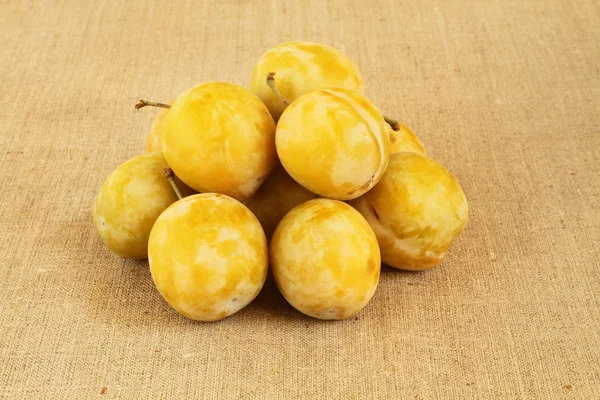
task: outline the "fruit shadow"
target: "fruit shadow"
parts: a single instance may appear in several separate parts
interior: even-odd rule
[[[154,324],[179,326],[193,324],[228,324],[260,322],[266,319],[288,319],[303,322],[306,317],[289,305],[280,293],[270,274],[258,296],[246,307],[234,314],[218,322],[205,323],[200,321],[194,321],[179,314],[163,299],[154,284],[149,268],[148,260],[121,260],[114,256],[119,270],[116,274],[106,275],[102,282],[95,280],[93,293],[103,293],[103,295],[96,295],[92,294],[89,300],[91,308],[105,312],[104,318],[109,319],[111,323],[129,326]],[[106,299],[112,297],[112,301]]]
[[[101,258],[104,262],[93,267],[100,269],[108,269],[106,273],[91,275],[86,279],[82,279],[81,285],[90,287],[87,302],[88,313],[96,320],[129,327],[134,326],[166,325],[170,324],[183,325],[193,322],[174,311],[162,297],[155,286],[150,273],[148,260],[122,259],[110,252],[104,245],[101,252],[105,253]]]
[[[246,308],[254,313],[264,314],[277,319],[304,325],[327,324],[337,323],[341,324],[359,321],[363,319],[363,312],[344,320],[319,320],[305,315],[293,308],[285,299],[277,287],[270,271],[266,281],[262,290],[255,300]],[[420,281],[429,279],[430,271],[410,271],[397,269],[381,263],[381,270],[380,283],[385,282],[384,286],[402,285],[417,286],[423,285]],[[379,293],[380,296],[386,296],[385,294]],[[375,299],[375,301],[382,301],[382,299]],[[375,297],[379,294],[376,292]]]
[[[56,226],[57,232],[68,230],[74,232],[83,232],[82,237],[65,246],[65,243],[55,243],[57,248],[70,247],[71,252],[76,248],[86,248],[87,252],[77,252],[86,256],[81,260],[74,260],[76,264],[83,264],[84,268],[77,269],[75,278],[80,289],[80,293],[87,293],[84,298],[72,299],[82,303],[88,318],[106,323],[126,326],[171,325],[178,326],[192,324],[202,324],[202,322],[190,320],[176,312],[162,297],[156,288],[152,279],[147,259],[139,260],[121,258],[112,253],[100,239],[89,218],[78,218],[64,223],[65,226]],[[237,323],[249,321],[260,321],[264,318],[291,319],[303,322],[306,317],[291,307],[280,293],[269,271],[265,284],[257,297],[248,306],[222,321],[224,323]],[[58,234],[51,237],[58,238]]]
[[[348,320],[338,321],[325,321],[312,318],[305,315],[293,308],[285,299],[279,290],[270,271],[263,287],[259,294],[248,306],[234,314],[218,322],[206,323],[191,320],[180,315],[166,303],[155,287],[149,269],[148,260],[122,260],[110,254],[120,264],[117,281],[118,292],[110,295],[121,299],[111,303],[119,303],[117,307],[106,303],[106,296],[91,297],[92,308],[106,311],[111,322],[128,326],[138,324],[144,325],[155,324],[179,326],[193,324],[250,324],[263,324],[269,321],[278,324],[282,322],[299,326],[338,323],[346,323],[350,320],[359,320],[353,317]],[[423,276],[423,272],[405,271],[396,269],[382,264],[381,278],[389,283],[399,280],[406,284],[412,285],[412,278]],[[95,280],[95,293],[108,293],[116,286],[108,279],[102,284]],[[118,306],[118,312],[114,311]],[[101,288],[106,287],[106,291]]]
[[[383,263],[381,264],[380,283],[381,286],[382,282],[389,283],[395,282],[398,284],[406,284],[410,286],[419,285],[431,279],[432,274],[435,273],[435,269],[416,271],[398,269]]]
[[[247,312],[254,314],[258,317],[264,317],[264,316],[276,318],[280,320],[284,319],[285,320],[294,321],[303,323],[307,321],[313,321],[313,319],[306,316],[295,309],[287,302],[279,290],[270,271],[269,270],[264,286],[259,294],[255,299],[247,308]],[[244,312],[245,310],[240,311]]]
[[[168,308],[155,288],[149,270],[147,260],[137,260],[123,259],[110,252],[99,236],[92,222],[91,213],[82,213],[72,218],[65,218],[53,222],[52,228],[43,237],[44,243],[54,250],[46,254],[47,262],[52,264],[53,268],[61,265],[62,273],[51,289],[60,292],[62,297],[71,304],[77,304],[86,321],[103,324],[129,325],[150,324],[154,315],[167,313]]]
[[[71,231],[86,232],[78,242],[73,244],[73,248],[83,246],[88,249],[86,258],[81,260],[85,267],[78,271],[76,277],[82,293],[87,293],[87,297],[81,299],[89,317],[107,323],[127,326],[170,325],[178,326],[203,323],[185,318],[172,309],[161,296],[153,283],[149,268],[148,260],[139,260],[123,259],[111,253],[98,236],[89,220],[83,218],[70,221],[68,227],[58,227],[60,232],[67,228]],[[318,324],[331,322],[317,320],[304,315],[292,307],[281,294],[269,272],[265,284],[257,297],[245,308],[218,323],[262,323],[266,320],[288,321],[295,324]],[[382,264],[380,285],[384,280],[390,285],[394,280],[407,282],[421,279],[426,272],[415,272],[398,270]],[[56,245],[64,247],[64,242]]]

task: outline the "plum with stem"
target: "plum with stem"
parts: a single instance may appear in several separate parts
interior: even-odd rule
[[[169,108],[164,108],[164,107],[159,110],[147,135],[146,140],[146,152],[161,152],[161,148],[160,144],[161,142],[162,130],[164,119],[169,111]],[[170,106],[173,104],[174,100],[172,100],[167,104]]]
[[[293,41],[280,44],[270,49],[261,56],[254,68],[250,84],[250,88],[264,103],[272,114],[273,118],[277,121],[287,105],[302,95],[317,90],[338,87],[359,91],[363,89],[363,82],[359,71],[350,58],[335,48],[323,44],[306,41]],[[269,72],[276,72],[278,77],[277,88],[287,102],[282,102],[266,83],[265,78]]]
[[[403,152],[412,152],[426,155],[426,151],[424,146],[420,139],[405,125],[399,122],[399,128],[396,132],[393,128],[389,130],[390,142],[390,154],[393,154]]]
[[[111,173],[102,186],[96,198],[93,213],[93,220],[96,228],[104,242],[113,253],[125,258],[146,258],[149,234],[157,218],[166,208],[177,200],[176,195],[164,177],[163,169],[169,167],[162,154],[154,152],[141,155],[133,158],[122,164]]]
[[[255,192],[277,163],[277,159],[274,142],[275,124],[265,105],[250,91],[237,85],[219,82],[208,82],[193,87],[181,94],[173,103],[163,121],[161,132],[161,149],[167,161],[178,177],[187,185],[200,192],[215,192],[225,194],[241,201],[246,200]],[[154,106],[169,108],[169,105],[142,100],[135,107]]]

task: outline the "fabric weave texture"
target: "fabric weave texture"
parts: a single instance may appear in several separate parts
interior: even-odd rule
[[[461,399],[470,398],[593,399],[600,394],[600,10],[595,0],[515,0],[223,1],[168,2],[51,0],[45,2],[0,0],[0,357],[0,399],[312,399]],[[139,98],[167,102],[192,85],[205,81],[228,81],[248,87],[254,64],[267,48],[291,39],[323,42],[344,51],[361,68],[366,95],[384,114],[398,118],[421,138],[429,154],[456,176],[469,199],[470,220],[441,267],[415,274],[383,267],[378,291],[367,307],[353,319],[328,323],[305,317],[287,304],[270,280],[254,303],[219,323],[197,323],[180,316],[163,301],[153,284],[146,261],[123,261],[108,251],[93,228],[91,213],[94,199],[104,179],[119,164],[145,150],[145,137],[158,110],[133,108]]]

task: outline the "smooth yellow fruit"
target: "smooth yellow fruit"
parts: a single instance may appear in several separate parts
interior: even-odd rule
[[[400,128],[398,132],[390,128],[389,132],[390,140],[390,155],[393,154],[403,152],[412,152],[426,155],[426,151],[424,146],[420,139],[405,125],[399,122]]]
[[[163,153],[170,166],[183,182],[197,191],[222,193],[242,201],[248,198],[255,192],[277,163],[277,159],[274,142],[275,124],[264,104],[247,89],[228,83],[211,82],[198,85],[188,90],[176,99],[163,121],[161,145]]]
[[[380,255],[376,237],[366,220],[355,210],[343,202],[326,199],[314,199],[297,206],[286,215],[276,229],[270,244],[270,257],[273,276],[282,294],[291,305],[303,313],[319,319],[343,319],[351,316],[363,309],[372,297],[377,287],[380,273]]]
[[[388,168],[383,178],[371,191],[350,203],[364,215],[371,225],[378,239],[383,262],[395,268],[411,270],[423,270],[435,267],[442,262],[453,240],[461,233],[468,219],[468,207],[466,198],[458,182],[446,169],[430,158],[414,153],[398,153],[391,156]]]
[[[259,293],[265,281],[268,268],[268,251],[266,239],[259,222],[249,209],[233,198],[221,194],[205,193],[188,197],[175,203],[162,213],[151,232],[149,243],[149,264],[153,280],[160,294],[176,311],[191,319],[205,321],[215,321],[233,314],[249,304]]]
[[[256,216],[260,222],[268,239],[271,237],[274,230],[283,217],[294,207],[308,200],[316,198],[316,194],[309,191],[293,180],[280,164],[273,171],[253,196],[244,203]]]
[[[109,249],[121,257],[130,258],[146,258],[149,234],[158,216],[169,206],[177,200],[175,193],[165,177],[162,168],[168,168],[167,162],[160,153],[148,153],[133,158],[122,164],[110,174],[102,186],[96,198],[93,214],[94,223],[102,239]]]
[[[287,108],[280,118],[276,132],[276,147],[281,163],[292,178],[309,190],[323,197],[341,200],[346,200],[358,197],[374,186],[385,172],[389,158],[389,127],[375,106],[357,92],[340,88],[315,91],[300,97]]]
[[[162,107],[156,116],[152,126],[148,133],[146,141],[146,152],[161,152],[161,146],[160,146],[162,130],[164,119],[169,111],[170,110]],[[174,100],[172,100],[167,104],[172,105]]]
[[[358,69],[349,58],[337,49],[318,43],[303,41],[296,41],[280,44],[267,51],[258,61],[254,69],[250,84],[250,88],[266,105],[276,122],[286,107],[272,92],[265,82],[269,72],[276,72],[275,80],[278,91],[290,102],[305,94],[321,89],[340,87],[358,91],[362,91],[363,83]]]

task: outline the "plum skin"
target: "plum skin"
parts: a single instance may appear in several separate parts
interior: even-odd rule
[[[96,228],[104,242],[112,252],[124,258],[142,259],[147,257],[148,237],[156,219],[168,206],[177,201],[177,197],[164,175],[163,168],[168,168],[167,162],[160,153],[155,152],[144,154],[133,158],[118,166],[107,178],[103,184],[96,198],[93,213],[93,220]]]
[[[386,174],[373,189],[364,195],[350,202],[370,223],[378,239],[383,262],[391,267],[408,270],[426,270],[439,265],[444,259],[453,241],[462,231],[468,219],[468,204],[464,193],[457,180],[443,167],[432,159],[418,153],[393,153]]]
[[[390,155],[402,152],[412,152],[426,155],[426,150],[420,139],[405,125],[399,122],[400,128],[399,132],[389,128],[390,144]]]
[[[164,120],[169,110],[165,108],[160,108],[147,135],[146,140],[146,152],[161,152],[161,147],[160,145],[161,141],[162,131]],[[173,99],[166,104],[172,105],[174,101]]]
[[[150,271],[154,282],[161,295],[173,309],[188,318],[201,321],[217,321],[235,313],[250,303],[259,293],[265,281],[268,268],[268,251],[266,238],[259,222],[249,209],[237,200],[225,195],[213,193],[205,193],[190,196],[171,205],[157,220],[151,232],[148,247]]]
[[[207,82],[190,88],[178,97],[166,115],[162,126],[161,149],[167,161],[178,177],[188,186],[199,192],[212,192],[221,193],[243,201],[252,196],[277,163],[277,158],[274,139],[275,131],[275,123],[264,104],[247,89],[237,85],[219,82]]]
[[[274,232],[270,245],[270,254],[271,268],[276,284],[287,301],[300,312],[318,319],[344,319],[356,314],[365,307],[374,294],[379,281],[381,261],[377,240],[373,231],[362,215],[344,202],[320,198],[305,202],[291,210],[283,219]]]
[[[323,197],[339,200],[348,200],[358,197],[368,191],[381,179],[389,161],[390,146],[389,139],[389,127],[376,107],[367,99],[358,92],[340,88],[315,91],[300,97],[285,110],[277,124],[276,133],[276,148],[280,161],[292,178],[309,190]]]
[[[276,72],[276,86],[279,92],[291,103],[299,97],[316,90],[339,87],[362,92],[363,86],[363,81],[359,70],[349,57],[333,47],[318,43],[306,41],[293,41],[280,44],[270,49],[261,56],[254,68],[250,84],[251,91],[257,95],[268,108],[276,122],[287,106],[280,101],[266,84],[266,77],[269,72]]]
[[[256,215],[262,226],[268,239],[270,239],[276,227],[281,220],[291,209],[305,201],[316,198],[316,194],[309,191],[292,179],[282,166],[278,165],[264,182],[253,196],[243,203]]]

